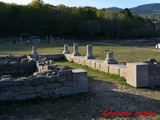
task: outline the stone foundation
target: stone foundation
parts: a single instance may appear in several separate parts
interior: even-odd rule
[[[58,59],[64,59],[64,55],[63,54],[41,55],[37,55],[39,54],[33,55],[31,54],[22,59],[17,57],[17,60],[7,59],[1,60],[0,67],[0,101],[11,100],[24,100],[37,97],[48,98],[53,98],[61,96],[70,95],[77,93],[88,92],[88,83],[87,72],[83,70],[79,69],[74,69],[72,70],[64,66],[57,66],[53,60]],[[13,75],[23,76],[22,71],[26,73],[30,73],[33,74],[28,77],[17,77],[11,75],[12,71],[9,70],[13,70],[18,72]],[[4,71],[8,71],[5,74]],[[7,65],[6,63],[7,60]]]
[[[88,92],[87,73],[86,71],[79,69],[72,69],[74,70],[69,70],[59,71],[57,75],[53,75],[47,76],[49,75],[43,75],[26,77],[15,79],[11,77],[10,78],[6,76],[6,77],[0,79],[0,101],[9,100],[24,100],[37,97],[48,98],[53,98],[61,96],[70,95],[77,93],[86,92]]]

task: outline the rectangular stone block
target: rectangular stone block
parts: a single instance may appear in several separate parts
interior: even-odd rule
[[[83,57],[85,56],[80,56],[79,58],[79,62],[81,65],[85,65],[85,60],[87,60]]]
[[[81,62],[79,60],[79,57],[77,56],[73,56],[73,62],[77,63]]]
[[[79,69],[74,69],[72,70],[73,74],[73,93],[77,93],[88,92],[88,83],[87,72],[85,70]]]
[[[126,80],[127,78],[127,83],[135,87],[147,87],[148,85],[149,76],[148,75],[149,73],[148,64],[144,63],[127,63],[127,75]]]
[[[89,67],[91,67],[91,60],[86,59],[85,61],[85,65]]]
[[[96,70],[101,70],[101,64],[104,62],[102,60],[98,60],[97,62],[96,60]]]
[[[94,69],[96,69],[96,61],[95,60],[91,60],[91,64],[90,67]]]
[[[126,71],[127,73],[126,69],[126,65],[122,66],[124,67],[120,67],[120,76],[126,78],[127,74]]]
[[[101,66],[100,71],[104,72],[109,73],[109,67],[110,65],[106,63],[102,62],[101,61]]]
[[[119,64],[118,64],[113,64],[109,66],[109,73],[113,74],[120,75],[121,72],[124,72],[119,70],[122,69],[126,66],[125,65]]]

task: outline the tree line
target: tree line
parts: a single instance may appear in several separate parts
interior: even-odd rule
[[[132,38],[150,38],[158,36],[160,32],[150,19],[144,18],[140,16],[132,14],[129,9],[125,9],[119,12],[108,11],[104,9],[99,9],[92,7],[68,7],[63,5],[53,6],[55,5],[46,4],[40,0],[33,0],[30,4],[26,5],[11,4],[0,2],[0,36],[17,36],[23,33],[28,33],[33,35],[37,35],[41,36],[50,35],[62,37],[66,37],[89,38],[97,37],[114,38],[125,38],[123,39]]]

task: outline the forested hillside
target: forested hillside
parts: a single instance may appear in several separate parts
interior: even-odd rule
[[[55,6],[48,4],[46,4],[42,1],[37,0],[33,0],[30,4],[26,5],[8,4],[0,2],[0,36],[17,36],[25,32],[29,33],[33,35],[39,35],[41,36],[50,35],[68,37],[75,36],[73,37],[82,38],[104,37],[109,38],[149,38],[157,36],[159,32],[156,28],[152,21],[146,18],[136,15],[132,14],[129,9],[125,9],[120,12],[107,11],[104,9],[97,9],[93,7],[82,7],[78,8],[74,7],[67,7],[63,5]]]

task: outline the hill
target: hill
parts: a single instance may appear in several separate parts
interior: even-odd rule
[[[160,20],[160,3],[156,3],[152,4],[148,4],[137,6],[138,7],[128,8],[130,9],[132,13],[141,15],[149,18],[155,20]],[[110,10],[119,12],[120,10],[121,12],[122,8],[114,7],[109,7],[111,8],[106,8],[106,10]]]

